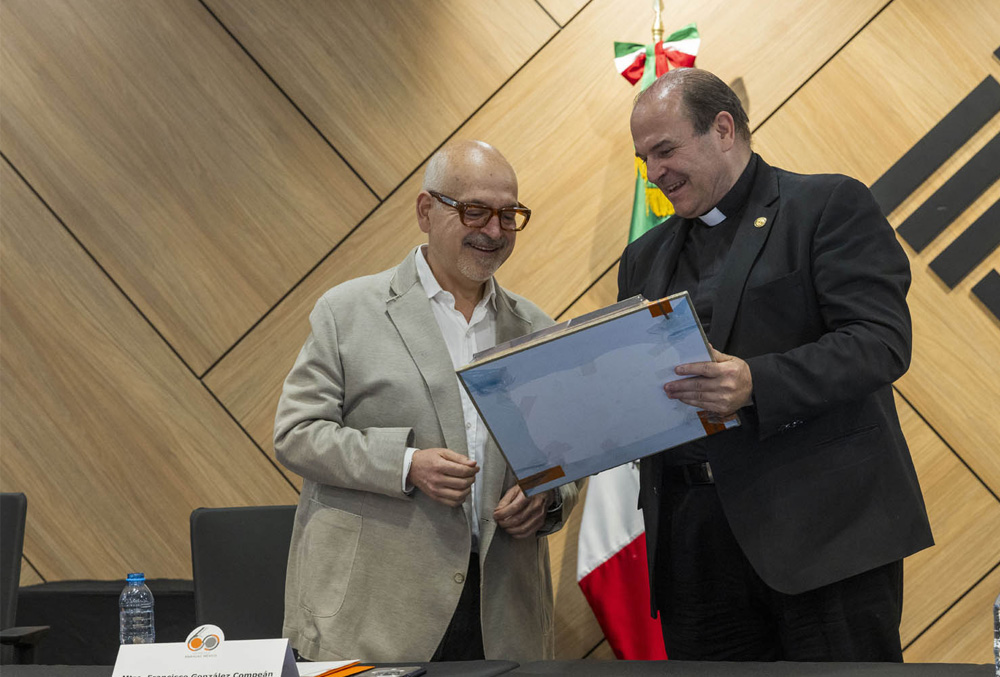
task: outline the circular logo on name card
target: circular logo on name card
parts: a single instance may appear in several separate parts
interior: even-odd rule
[[[216,649],[225,639],[223,631],[218,626],[207,624],[198,627],[189,634],[187,638],[186,643],[188,650],[194,652],[210,652]]]

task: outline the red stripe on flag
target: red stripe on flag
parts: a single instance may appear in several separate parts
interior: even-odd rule
[[[641,52],[636,58],[621,74],[634,86],[641,78],[643,73],[646,56],[645,52]]]
[[[659,77],[667,72],[670,68],[667,56],[664,50],[662,41],[658,41],[654,46],[655,62],[655,73],[657,77]]]
[[[624,660],[662,660],[667,658],[663,643],[662,634],[659,621],[650,617],[650,597],[648,577],[645,533],[642,533],[578,582],[617,658]]]
[[[695,62],[695,56],[681,52],[672,48],[665,48],[662,41],[656,43],[654,47],[656,76],[658,77],[668,72],[671,68],[688,67],[693,67]]]

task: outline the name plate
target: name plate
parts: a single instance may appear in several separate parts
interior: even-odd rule
[[[124,645],[120,647],[112,677],[299,677],[288,639],[240,640],[224,641],[223,633],[216,626],[201,626],[190,634],[186,643],[169,643]]]

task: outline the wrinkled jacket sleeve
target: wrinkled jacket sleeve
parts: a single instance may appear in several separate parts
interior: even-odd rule
[[[413,428],[372,427],[357,429],[344,425],[343,416],[345,395],[343,363],[339,349],[337,323],[333,305],[325,295],[317,303],[310,316],[311,332],[284,383],[275,418],[274,445],[277,458],[287,468],[307,479],[323,484],[383,494],[403,499],[409,497],[402,492],[403,459],[406,447],[412,445]]]

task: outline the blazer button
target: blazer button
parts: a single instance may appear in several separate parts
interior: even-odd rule
[[[454,582],[458,584],[463,584],[465,579],[465,578],[464,574],[460,573],[456,573],[453,577]]]

